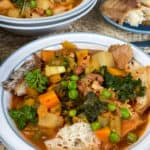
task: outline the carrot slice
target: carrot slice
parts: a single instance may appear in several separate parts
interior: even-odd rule
[[[115,76],[120,76],[124,77],[126,74],[124,71],[114,68],[109,67],[108,70],[109,73]]]
[[[53,51],[43,50],[41,52],[41,58],[44,62],[48,62],[54,57],[55,53]]]
[[[96,131],[95,132],[96,137],[97,136],[99,140],[105,142],[109,142],[109,136],[111,132],[110,128],[106,127],[101,129],[100,129]]]
[[[58,105],[60,101],[59,100],[55,92],[53,91],[48,91],[48,92],[43,94],[39,96],[39,100],[41,104],[46,106],[47,108],[51,108],[57,105],[57,103]]]

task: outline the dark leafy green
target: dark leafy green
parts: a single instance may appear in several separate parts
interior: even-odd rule
[[[26,106],[24,106],[19,109],[13,109],[9,111],[10,116],[14,119],[17,125],[17,126],[20,130],[24,129],[29,122],[33,124],[36,124],[37,122],[37,112],[36,108],[25,105]]]
[[[99,114],[104,112],[107,111],[107,105],[104,103],[98,100],[100,99],[92,92],[90,92],[86,95],[84,103],[80,106],[79,105],[78,112],[79,113],[84,113],[87,118],[89,122],[92,122],[96,120]]]
[[[129,74],[125,77],[121,78],[121,77],[114,76],[109,73],[108,74],[107,67],[103,66],[100,70],[101,75],[103,75],[104,79],[104,86],[107,88],[111,88],[117,93],[118,97],[118,99],[122,101],[131,100],[135,100],[136,97],[139,96],[141,97],[144,96],[145,92],[145,88],[146,87],[142,86],[142,83],[140,79],[136,80],[134,80],[131,74]]]
[[[44,92],[47,88],[48,82],[48,78],[43,75],[39,69],[35,69],[35,70],[30,71],[26,73],[25,78],[25,80],[29,87],[34,89],[38,91],[40,93]]]

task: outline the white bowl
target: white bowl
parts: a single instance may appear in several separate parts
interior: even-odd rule
[[[75,21],[84,16],[92,10],[95,5],[97,1],[98,0],[94,0],[90,5],[85,11],[83,8],[82,12],[79,13],[81,14],[76,14],[76,15],[66,19],[67,20],[63,20],[59,22],[54,23],[50,23],[49,25],[45,24],[47,25],[26,26],[22,26],[22,25],[20,26],[4,24],[1,23],[1,27],[5,28],[6,29],[11,32],[22,35],[36,35],[43,34],[53,31],[63,29],[67,27],[67,25],[68,25]]]
[[[39,39],[28,44],[19,49],[14,53],[4,62],[0,68],[0,83],[8,79],[12,71],[16,69],[25,61],[31,58],[31,55],[36,52],[37,52],[42,49],[57,50],[61,47],[60,42],[61,44],[64,40],[68,40],[71,42],[76,43],[79,48],[100,49],[107,50],[108,47],[113,44],[122,44],[126,43],[126,42],[110,37],[102,35],[91,33],[68,33],[64,34],[46,37],[41,39]],[[1,99],[0,104],[0,120],[1,124],[0,131],[0,136],[3,140],[7,146],[14,150],[34,150],[35,148],[25,140],[24,139],[19,132],[15,126],[15,125],[11,118],[9,117],[8,110],[10,103],[10,96],[11,96],[9,92],[5,91],[1,84],[0,89],[0,95]],[[136,144],[135,144],[128,149],[132,150],[149,150],[150,140],[150,126],[148,126],[143,136],[138,140]],[[140,63],[145,66],[150,64],[150,57],[148,56],[142,51],[136,47],[132,45],[131,46],[133,49],[135,59]]]
[[[82,12],[87,10],[94,2],[96,0],[92,0],[82,9],[78,9],[80,10],[75,13],[70,14],[72,15],[65,15],[61,17],[59,17],[59,18],[55,20],[51,19],[48,19],[47,22],[43,21],[44,22],[33,22],[27,21],[25,18],[25,23],[22,24],[21,22],[21,24],[18,22],[13,23],[9,22],[3,22],[2,20],[1,24],[2,26],[5,25],[22,27],[30,27],[34,26],[33,27],[37,26],[50,25],[55,23],[59,23],[63,21],[67,20],[74,17],[75,16],[82,13]],[[41,18],[37,18],[35,19],[39,19]]]
[[[80,5],[79,5],[73,9],[64,13],[63,13],[56,15],[48,17],[34,18],[14,18],[0,15],[0,21],[4,23],[13,24],[20,24],[24,25],[33,24],[38,24],[42,23],[55,22],[60,20],[61,19],[66,19],[66,18],[76,14],[77,13],[83,9],[86,8],[89,3],[91,3],[91,1],[96,1],[94,0],[83,0]]]

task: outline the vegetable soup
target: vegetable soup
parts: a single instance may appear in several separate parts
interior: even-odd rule
[[[11,17],[20,18],[33,18],[46,17],[55,15],[63,13],[72,9],[81,3],[82,0],[1,0],[0,3],[0,14],[3,15]]]
[[[27,61],[17,70],[13,72],[8,80],[3,82],[3,87],[12,92],[12,103],[9,112],[11,118],[15,121],[17,128],[21,131],[22,135],[38,149],[41,150],[54,150],[58,149],[63,150],[68,150],[72,149],[77,150],[121,150],[135,143],[143,134],[148,124],[149,114],[150,98],[149,94],[150,88],[149,80],[150,74],[150,66],[142,67],[133,57],[133,53],[132,48],[128,45],[113,45],[108,48],[109,51],[84,49],[79,49],[75,44],[65,41],[62,45],[62,49],[57,51],[45,50],[41,50],[38,54],[33,54],[33,58]]]

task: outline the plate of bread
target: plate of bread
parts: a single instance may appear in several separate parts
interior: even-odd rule
[[[147,34],[150,34],[150,0],[103,0],[101,5],[100,7],[101,13],[103,17],[106,21],[119,28],[132,32]]]

